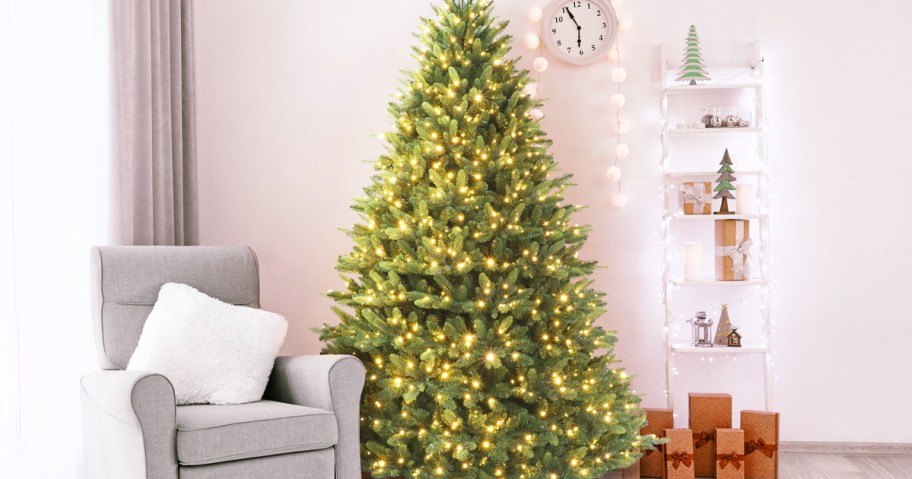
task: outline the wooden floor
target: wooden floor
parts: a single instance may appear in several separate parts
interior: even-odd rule
[[[912,479],[912,455],[866,455],[862,454],[814,453],[782,452],[780,456],[780,472],[779,479]],[[602,479],[623,479],[620,472],[606,474]]]
[[[782,452],[780,456],[780,479],[912,479],[912,455],[863,455],[831,454],[790,453]]]

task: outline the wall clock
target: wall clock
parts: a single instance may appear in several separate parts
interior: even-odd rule
[[[609,0],[555,0],[545,9],[542,24],[543,31],[542,38],[549,51],[560,60],[576,65],[584,65],[601,59],[614,44],[616,38],[618,23],[616,14]]]

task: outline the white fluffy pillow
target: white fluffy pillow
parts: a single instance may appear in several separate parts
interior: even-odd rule
[[[276,357],[287,333],[287,321],[280,315],[253,308],[230,305],[208,296],[185,284],[167,283],[161,287],[158,298],[147,320],[135,351],[126,369],[160,373],[169,379],[174,387],[177,405],[202,403],[221,404],[240,404],[261,400]]]

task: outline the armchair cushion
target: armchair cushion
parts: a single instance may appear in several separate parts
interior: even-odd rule
[[[315,408],[265,400],[241,405],[196,405],[178,406],[176,415],[178,463],[184,466],[209,464],[288,453],[323,449],[334,446],[338,440],[338,426],[333,412]]]
[[[261,400],[276,356],[285,338],[287,323],[281,315],[247,307],[231,305],[211,297],[185,284],[167,283],[161,287],[158,298],[145,323],[142,334],[127,369],[160,373],[169,379],[173,386],[178,405],[207,403],[218,404],[239,404]]]

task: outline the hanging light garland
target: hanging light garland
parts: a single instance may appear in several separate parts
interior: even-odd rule
[[[610,197],[610,204],[616,208],[623,208],[627,203],[627,196],[623,192],[621,186],[622,171],[618,161],[628,158],[630,154],[630,146],[623,140],[630,130],[630,122],[622,116],[622,111],[626,104],[626,99],[622,88],[627,79],[627,72],[622,66],[621,40],[622,34],[629,32],[633,27],[633,20],[628,16],[622,17],[618,16],[618,32],[614,47],[607,52],[606,61],[617,64],[611,73],[611,79],[617,88],[610,98],[610,105],[616,110],[614,130],[616,141],[612,164],[606,171],[607,179],[617,185],[616,193]],[[541,39],[537,33],[528,33],[524,39],[524,44],[528,49],[536,51],[537,55],[532,64],[532,68],[535,73],[536,82],[526,86],[526,93],[534,98],[538,95],[541,82],[541,74],[548,70],[549,64],[547,59],[541,55]],[[542,8],[534,6],[528,10],[527,19],[535,26],[542,20],[543,14]],[[529,116],[536,121],[544,116],[540,109],[534,109],[529,112]],[[617,14],[625,0],[611,0],[612,6]]]

